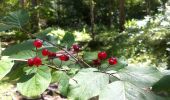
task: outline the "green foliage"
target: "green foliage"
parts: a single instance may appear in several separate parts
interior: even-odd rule
[[[49,68],[45,66],[40,66],[42,67],[38,67],[36,70],[36,73],[34,74],[24,75],[26,76],[21,77],[20,81],[17,84],[17,88],[22,95],[26,95],[25,96],[34,98],[37,97],[47,89],[51,81],[51,75],[50,70]]]
[[[78,74],[73,77],[73,81],[72,79],[70,85],[69,89],[70,89],[68,96],[69,99],[78,100],[86,100],[93,97],[97,96],[102,88],[109,83],[109,76],[102,73],[92,72],[97,70],[95,69],[84,69],[82,70],[81,70]]]
[[[32,57],[35,56],[35,53],[31,51],[34,49],[33,42],[33,40],[29,40],[27,41],[26,41],[20,44],[17,44],[8,48],[2,52],[2,55],[6,55],[12,57],[12,58],[16,58],[27,59]]]
[[[59,91],[63,96],[67,96],[69,84],[69,77],[65,72],[59,71],[56,71],[52,72],[52,83],[55,82],[57,82]]]
[[[0,60],[0,80],[7,74],[9,73],[14,64],[13,60],[9,58],[6,56],[7,57],[3,56]]]
[[[98,52],[93,52],[91,51],[85,52],[86,49],[78,54],[68,54],[73,52],[71,48],[72,44],[78,41],[75,36],[81,37],[75,34],[80,33],[78,32],[67,31],[59,29],[48,28],[43,31],[37,33],[34,38],[39,38],[46,41],[43,42],[43,47],[36,49],[33,45],[34,39],[28,39],[28,40],[9,47],[2,52],[2,56],[8,56],[11,58],[1,58],[0,63],[0,80],[7,75],[8,78],[7,81],[18,78],[19,76],[20,80],[16,80],[17,82],[17,88],[20,93],[25,96],[30,98],[34,98],[38,97],[47,89],[50,84],[57,84],[59,89],[54,92],[58,92],[62,95],[74,100],[87,100],[93,98],[99,98],[99,100],[112,100],[116,98],[118,100],[126,99],[129,100],[160,100],[165,99],[156,95],[151,89],[157,92],[164,91],[169,92],[168,84],[169,76],[164,75],[156,68],[150,65],[148,66],[143,63],[141,64],[136,64],[132,65],[127,63],[124,59],[118,59],[118,65],[108,66],[107,59],[103,60],[101,66],[97,66],[95,69],[92,64],[92,60],[97,59]],[[165,56],[167,45],[163,44],[167,42],[166,38],[169,37],[169,28],[160,26],[162,21],[160,15],[155,18],[150,18],[143,26],[139,26],[134,20],[127,23],[127,28],[125,32],[119,33],[116,31],[109,30],[95,36],[95,41],[101,43],[99,49],[100,50],[109,50],[108,56],[111,57],[111,53],[115,57],[118,55],[122,57],[123,55],[128,58],[132,57],[137,56],[146,52],[150,54],[155,52],[160,57]],[[58,12],[57,14],[59,21],[63,20],[64,22],[59,24],[62,25],[66,24],[65,20],[69,18],[70,15],[79,15],[80,18],[77,18],[70,19],[69,23],[75,22],[75,19],[79,20],[88,23],[89,19],[84,16],[90,15],[89,11],[91,6],[89,1],[83,1],[75,0],[69,1],[72,3],[72,7],[67,5],[68,0],[65,0],[60,2],[62,5],[60,10],[56,8]],[[29,19],[28,13],[22,10],[18,10],[20,11],[13,12],[6,16],[0,23],[0,31],[6,31],[12,29],[21,29],[23,32],[23,26],[25,26]],[[99,13],[96,14],[96,18],[101,17],[105,20],[101,21],[96,19],[96,23],[100,23],[109,22],[104,18],[110,16],[111,11],[105,14],[104,12],[111,9],[105,6],[109,1],[100,0],[94,2],[94,7],[99,8]],[[64,54],[69,55],[70,59],[69,61],[60,61],[58,56],[53,58],[49,56],[44,58],[40,51],[45,48],[57,54],[62,51],[62,53],[58,54]],[[43,65],[39,66],[35,66],[29,67],[26,62],[28,58],[32,58],[36,56],[42,58]],[[142,2],[140,0],[130,1],[129,0],[125,2],[130,5],[131,3],[136,6]],[[60,1],[55,1],[45,1],[43,2],[56,4]],[[44,10],[44,9],[38,6],[37,9],[40,10]],[[24,62],[22,64],[18,63],[20,60]],[[19,67],[19,69],[12,67],[15,64],[15,67]],[[54,13],[55,11],[49,11],[49,13]],[[65,16],[60,16],[59,12],[64,15]],[[82,34],[86,33],[83,29]],[[76,5],[78,1],[80,5]],[[57,48],[59,46],[64,48]],[[83,10],[83,11],[78,13],[77,12]],[[52,8],[54,10],[54,4]],[[69,51],[67,52],[63,51],[64,50]],[[94,44],[92,47],[97,45]],[[113,2],[116,4],[118,2]],[[142,8],[144,5],[142,3]],[[80,8],[83,6],[85,8]],[[15,70],[10,70],[13,68]],[[16,60],[15,62],[11,61]]]
[[[70,48],[73,44],[75,42],[75,38],[73,34],[69,32],[67,32],[64,36],[62,40],[61,39],[62,44],[66,46],[68,48]]]
[[[149,66],[141,67],[144,66],[139,64],[137,65],[130,66],[132,65],[130,65],[122,69],[118,72],[118,76],[119,75],[121,80],[130,82],[137,86],[138,87],[145,88],[149,87],[148,88],[150,87],[159,80],[162,76],[162,75],[156,68]]]
[[[151,92],[148,92],[139,88],[133,84],[128,82],[120,81],[116,81],[114,82],[113,82],[107,85],[101,92],[99,96],[99,100],[112,100],[116,98],[116,100],[137,100],[135,99],[140,100],[165,100],[160,97],[156,96]]]
[[[9,30],[13,28],[23,29],[22,28],[26,23],[27,25],[27,23],[29,20],[29,16],[27,12],[23,10],[19,10],[14,12],[9,13],[9,15],[4,17],[0,22],[0,31],[4,31]]]
[[[91,61],[98,58],[97,54],[99,53],[97,52],[85,52],[83,55],[83,59],[87,61]]]
[[[152,86],[153,87],[152,90],[158,92],[160,91],[165,92],[169,94],[170,92],[170,84],[169,86],[170,79],[170,75],[166,75],[168,76],[165,76],[158,81],[157,83]]]

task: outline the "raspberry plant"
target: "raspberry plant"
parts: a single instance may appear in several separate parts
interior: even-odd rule
[[[126,61],[119,58],[113,56],[115,55],[108,55],[106,51],[98,51],[94,52],[86,51],[77,44],[76,43],[74,35],[71,33],[66,33],[62,40],[57,40],[57,38],[49,36],[48,34],[52,29],[48,29],[39,33],[31,34],[22,28],[23,22],[27,22],[28,18],[29,18],[27,13],[23,11],[18,11],[10,14],[5,20],[3,24],[12,27],[7,27],[1,30],[5,31],[14,28],[21,29],[24,33],[29,35],[31,39],[29,39],[19,44],[14,45],[9,47],[2,52],[2,56],[0,62],[0,79],[2,79],[6,76],[8,82],[16,82],[17,86],[17,90],[23,95],[29,98],[36,98],[40,96],[49,86],[51,84],[57,83],[58,87],[57,91],[55,91],[71,100],[87,100],[93,98],[101,100],[114,100],[116,97],[116,100],[155,100],[166,99],[155,94],[152,90],[157,90],[154,84],[159,81],[163,76],[168,75],[159,71],[156,67],[148,66],[144,66],[144,64],[137,64],[135,65],[127,64]],[[15,22],[10,22],[19,26],[12,26],[7,23],[9,21],[13,21]],[[24,17],[15,17],[16,14]]]

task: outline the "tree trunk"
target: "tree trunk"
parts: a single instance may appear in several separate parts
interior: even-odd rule
[[[92,0],[90,2],[90,15],[91,25],[91,29],[92,39],[94,40],[95,35],[94,30],[94,1]]]
[[[38,0],[31,0],[31,2],[33,10],[31,16],[31,24],[32,32],[34,33],[39,31],[39,14],[38,10],[35,9],[35,8],[38,4]]]
[[[26,0],[19,0],[21,8],[24,8],[26,3]]]
[[[112,28],[110,27],[114,24],[112,24],[113,20],[113,0],[109,0],[109,28]]]
[[[150,7],[151,5],[150,4],[150,0],[145,0],[146,6],[146,11],[147,15],[151,15]]]
[[[125,27],[124,25],[125,23],[125,0],[119,0],[119,26],[120,32],[124,31]]]

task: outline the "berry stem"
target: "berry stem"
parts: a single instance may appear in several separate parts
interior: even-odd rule
[[[108,64],[108,67],[107,65],[106,70],[110,67],[110,64]]]
[[[38,56],[38,50],[36,46],[36,56]]]

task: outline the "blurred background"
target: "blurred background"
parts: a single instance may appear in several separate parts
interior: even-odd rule
[[[56,36],[63,37],[66,32],[72,32],[76,38],[76,42],[82,46],[84,50],[89,51],[94,51],[105,50],[111,55],[128,59],[128,63],[132,63],[145,62],[156,65],[157,67],[170,68],[170,67],[167,67],[170,62],[170,15],[170,1],[166,0],[0,0],[0,28],[3,27],[1,23],[5,16],[12,12],[23,9],[29,12],[30,19],[28,23],[24,27],[26,31],[32,34],[38,33],[38,32],[50,29],[49,35],[51,33],[54,37]],[[16,29],[11,31],[10,30],[4,31],[0,30],[1,46],[0,46],[2,50],[7,47],[13,44],[21,42],[29,38],[23,30]]]

